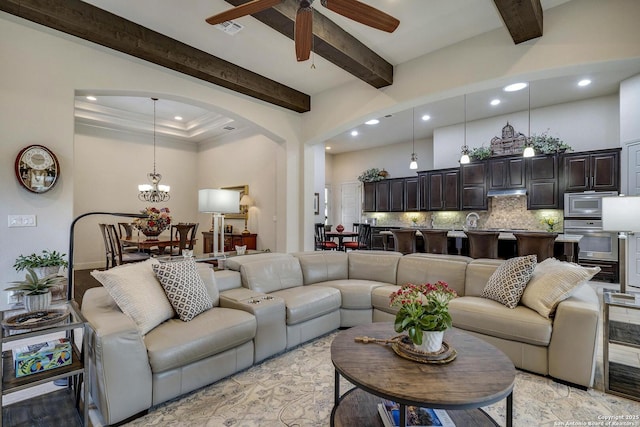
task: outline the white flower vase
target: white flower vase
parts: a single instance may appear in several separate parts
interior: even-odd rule
[[[51,291],[44,294],[38,294],[24,295],[24,302],[25,308],[27,312],[43,311],[48,309],[51,303],[52,297]]]
[[[437,352],[441,350],[443,341],[444,331],[423,331],[422,344],[420,345],[414,345],[419,351],[430,353]]]

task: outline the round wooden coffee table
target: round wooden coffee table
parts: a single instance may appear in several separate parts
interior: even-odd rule
[[[331,426],[383,426],[376,407],[384,398],[400,404],[400,426],[405,426],[405,407],[409,405],[449,410],[449,415],[457,425],[497,425],[485,412],[478,408],[506,399],[506,423],[508,427],[512,426],[512,395],[515,379],[515,367],[509,358],[500,350],[482,340],[456,329],[450,329],[445,334],[445,341],[457,351],[457,358],[448,364],[424,364],[402,358],[395,353],[391,346],[377,343],[364,344],[354,341],[356,337],[366,336],[374,338],[388,339],[397,335],[391,323],[374,323],[354,327],[338,333],[331,346],[331,356],[335,371],[335,404],[331,416]],[[357,387],[340,396],[339,388],[340,375]]]

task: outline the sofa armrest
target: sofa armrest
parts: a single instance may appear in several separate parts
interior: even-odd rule
[[[561,302],[556,309],[551,340],[549,347],[549,375],[556,378],[586,387],[592,387],[594,379],[596,359],[600,309],[597,293],[586,283],[578,288],[571,297]]]
[[[136,327],[135,322],[121,311],[105,289],[100,287],[87,290],[83,298],[82,313],[91,326],[88,347],[91,378],[91,395],[102,416],[104,423],[113,424],[128,418],[151,407],[152,401],[152,375],[143,338]]]
[[[256,335],[254,339],[254,363],[257,363],[267,358],[285,350],[287,342],[286,323],[286,312],[284,300],[282,298],[258,292],[244,288],[222,292],[220,296],[220,307],[242,310],[251,313],[256,317],[257,325]]]

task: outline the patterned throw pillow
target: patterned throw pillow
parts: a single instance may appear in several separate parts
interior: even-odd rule
[[[150,259],[143,262],[122,265],[105,271],[94,270],[90,274],[102,284],[114,300],[123,313],[132,318],[141,334],[144,335],[158,325],[174,316],[174,311],[154,273],[152,266],[159,263],[156,259]]]
[[[167,297],[181,320],[186,322],[191,320],[202,312],[212,308],[213,303],[207,291],[204,283],[201,277],[198,273],[194,260],[189,258],[182,261],[162,263],[153,266],[153,270],[165,291]]]
[[[571,295],[579,285],[589,280],[600,271],[600,267],[584,267],[574,263],[560,261],[554,258],[547,258],[536,267],[522,297],[522,304],[536,311],[544,317],[550,318],[559,303],[571,296]]]
[[[496,269],[487,282],[482,293],[483,297],[497,301],[509,308],[515,308],[518,304],[537,264],[537,255],[527,255],[527,256],[512,258],[507,260]]]

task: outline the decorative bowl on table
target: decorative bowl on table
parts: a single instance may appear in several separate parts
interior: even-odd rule
[[[133,222],[133,226],[140,231],[150,240],[156,239],[164,230],[168,228],[171,223],[171,218],[168,208],[161,208],[149,207],[142,210],[140,212],[149,216],[146,218],[136,218]]]

